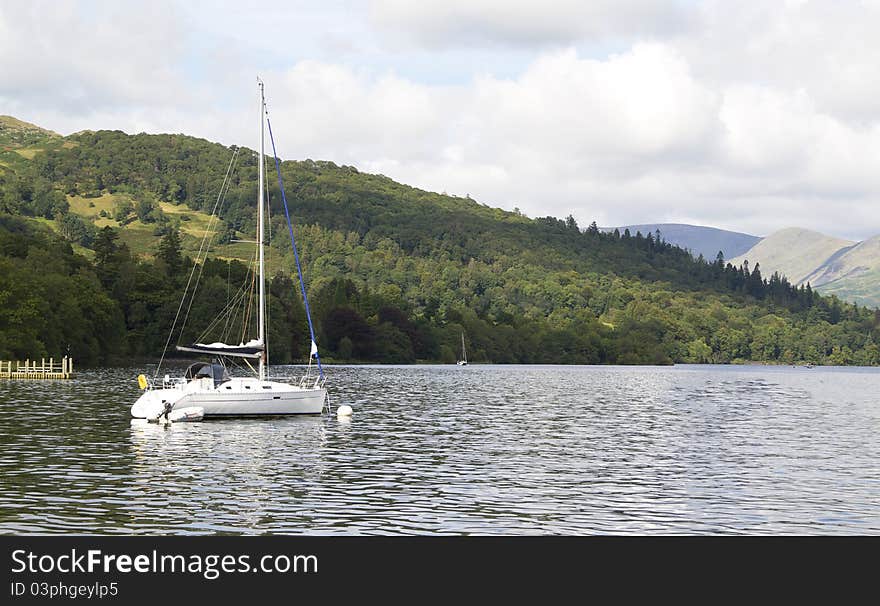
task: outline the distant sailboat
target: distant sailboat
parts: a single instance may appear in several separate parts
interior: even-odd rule
[[[464,366],[468,365],[467,357],[466,353],[464,333],[462,332],[461,336],[462,344],[462,350],[461,359],[456,363],[460,366]]]
[[[260,82],[260,119],[259,178],[257,207],[258,231],[256,245],[257,268],[254,285],[258,291],[258,324],[256,337],[240,344],[212,343],[196,343],[177,347],[178,351],[197,353],[216,359],[214,363],[198,362],[191,365],[182,377],[174,378],[167,376],[155,387],[142,375],[137,379],[144,392],[131,408],[131,415],[136,418],[159,419],[161,414],[170,419],[172,413],[186,421],[186,411],[193,411],[198,418],[251,416],[270,416],[300,414],[321,414],[327,397],[324,375],[316,343],[298,255],[294,244],[294,251],[311,339],[311,346],[308,373],[296,384],[269,380],[267,376],[268,360],[266,341],[267,325],[265,282],[264,241],[265,223],[264,126],[268,124],[271,138],[271,124],[268,120],[262,82]],[[230,360],[243,360],[256,376],[231,377],[226,363]],[[318,363],[318,376],[311,376],[312,360]],[[256,370],[249,364],[248,359],[257,361]],[[279,188],[284,196],[279,169]],[[284,199],[285,212],[288,205]]]

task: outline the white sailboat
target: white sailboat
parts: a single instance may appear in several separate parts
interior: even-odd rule
[[[465,344],[464,334],[463,331],[461,335],[462,345],[462,355],[461,359],[456,362],[460,366],[464,366],[468,365],[466,353]]]
[[[264,205],[265,178],[264,161],[265,146],[264,127],[269,124],[263,87],[260,81],[260,127],[257,254],[258,258],[258,335],[246,343],[231,345],[223,343],[195,344],[176,347],[180,351],[200,353],[217,359],[212,363],[201,362],[190,365],[182,377],[165,376],[160,385],[155,387],[142,375],[137,379],[144,392],[131,408],[131,416],[142,419],[175,418],[179,420],[196,420],[202,413],[205,418],[305,414],[320,414],[328,397],[315,339],[292,230],[291,235],[311,337],[311,347],[308,372],[297,384],[268,380],[267,375],[265,270],[264,255]],[[226,359],[254,359],[258,361],[256,376],[232,378],[225,363]],[[318,371],[316,377],[311,374],[313,359],[317,361]],[[285,211],[288,206],[284,198]]]

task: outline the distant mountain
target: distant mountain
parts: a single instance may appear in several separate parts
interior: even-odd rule
[[[834,294],[843,299],[874,307],[880,307],[880,236],[875,236],[839,253],[830,258],[807,279],[824,294]]]
[[[853,247],[856,243],[851,241],[832,237],[814,231],[798,228],[787,228],[778,231],[765,238],[745,253],[730,260],[736,266],[748,261],[752,270],[758,262],[764,275],[768,275],[777,270],[794,283],[800,284],[813,274],[831,257],[845,249]]]
[[[821,285],[827,284],[844,279],[851,278],[870,272],[871,267],[877,264],[877,260],[880,259],[880,235],[851,246],[840,248],[821,265],[803,280],[812,284]]]
[[[752,269],[759,262],[762,274],[766,277],[777,271],[796,284],[809,283],[823,294],[834,294],[843,299],[874,307],[880,306],[880,235],[858,243],[799,228],[787,228],[771,234],[745,253],[731,260],[736,266],[747,260]]]
[[[704,258],[711,261],[715,259],[719,251],[723,252],[725,258],[730,258],[740,255],[755,246],[761,239],[757,236],[710,227],[670,223],[648,224],[622,226],[617,228],[622,232],[628,228],[633,235],[639,230],[644,236],[648,233],[654,234],[658,229],[663,239],[670,243],[689,250],[696,257],[702,254]],[[604,228],[608,231],[614,231],[614,227]]]

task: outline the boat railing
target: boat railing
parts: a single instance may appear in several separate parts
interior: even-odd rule
[[[304,389],[314,389],[323,388],[325,383],[325,379],[319,376],[315,377],[307,374],[301,378],[299,382],[299,386]]]
[[[180,377],[172,377],[169,375],[165,375],[162,382],[163,388],[167,389],[176,387],[187,383],[187,379]]]

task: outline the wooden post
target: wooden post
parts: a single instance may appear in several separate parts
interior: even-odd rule
[[[69,375],[72,375],[73,373],[73,359],[72,356],[69,360],[69,366],[68,371],[69,369]]]

